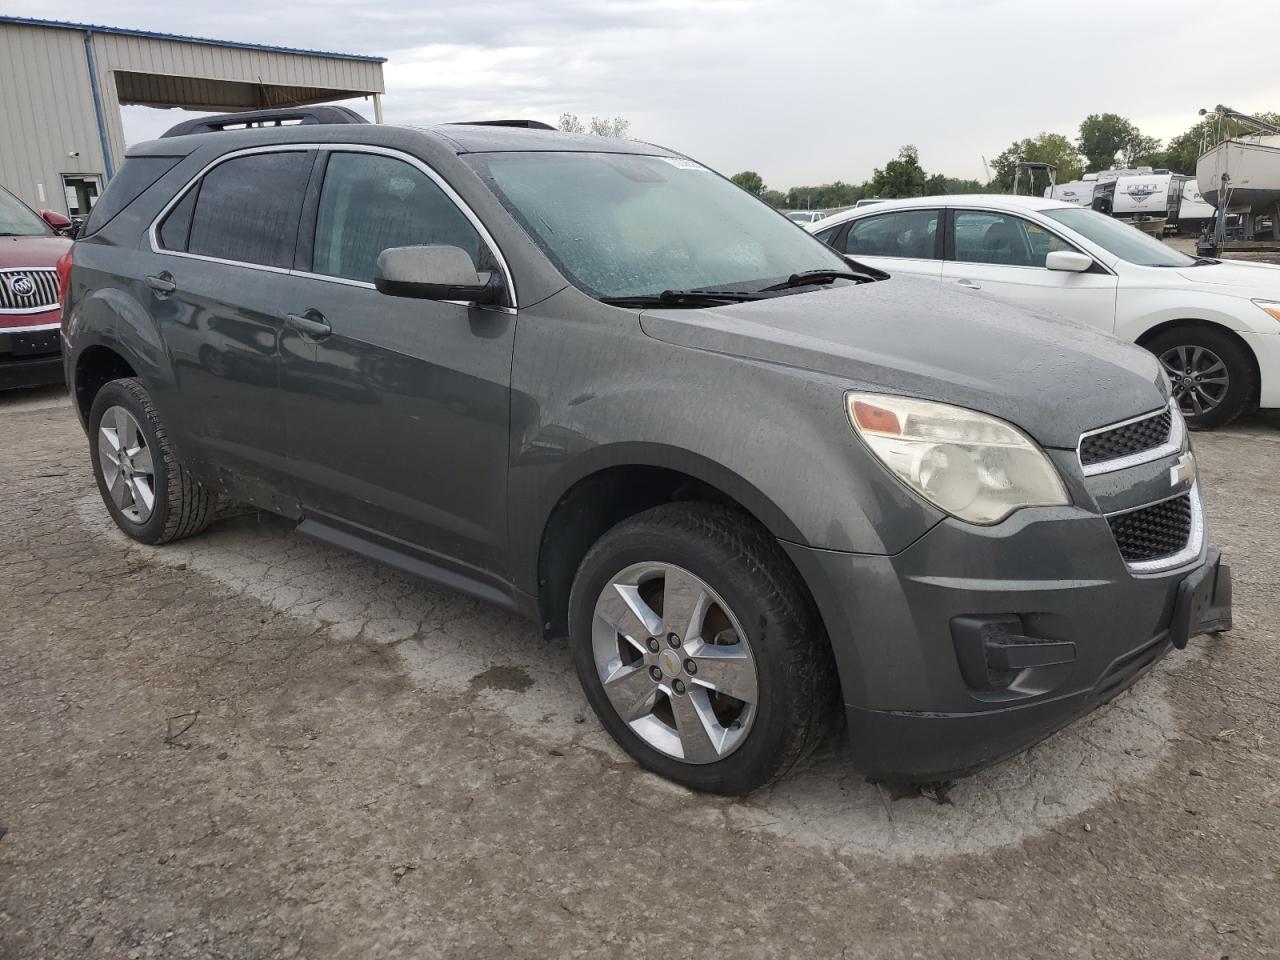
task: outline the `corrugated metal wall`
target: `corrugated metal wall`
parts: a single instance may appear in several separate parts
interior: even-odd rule
[[[83,30],[0,23],[0,183],[31,205],[66,212],[60,174],[107,174],[92,95]],[[156,82],[146,89],[183,91],[177,103],[193,90],[207,89],[211,102],[191,109],[224,110],[227,90],[215,83],[182,84],[182,78],[268,85],[336,93],[335,98],[384,92],[381,62],[248,49],[193,42],[94,32],[92,38],[98,84],[113,166],[118,167],[124,156],[125,143],[115,71],[155,75]],[[174,124],[183,117],[175,110]]]
[[[90,85],[83,36],[80,32],[0,24],[0,183],[33,207],[49,207],[64,214],[67,209],[60,178],[61,173],[104,174],[105,170]],[[78,159],[68,156],[78,151]]]

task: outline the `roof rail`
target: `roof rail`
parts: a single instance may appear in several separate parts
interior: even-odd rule
[[[492,126],[509,127],[544,130],[555,130],[559,129],[542,121],[515,119],[513,120],[498,120],[464,121],[453,122],[446,125],[469,125]]]
[[[188,135],[221,132],[231,130],[303,124],[344,124],[369,122],[362,116],[348,107],[329,105],[275,109],[224,114],[185,121],[174,126],[161,135],[160,139]]]

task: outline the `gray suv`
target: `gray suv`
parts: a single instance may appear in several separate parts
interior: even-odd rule
[[[527,615],[552,639],[567,636],[585,694],[608,732],[642,765],[696,789],[742,794],[786,772],[843,719],[853,766],[877,779],[938,780],[970,771],[1019,751],[1124,689],[1170,649],[1230,623],[1230,571],[1209,546],[1188,436],[1157,361],[1145,351],[1085,328],[858,266],[696,161],[652,145],[512,126],[468,124],[415,129],[353,124],[301,125],[172,137],[135,146],[75,246],[63,328],[67,372],[106,509],[131,538],[157,545],[204,530],[218,495],[298,520],[298,531]]]

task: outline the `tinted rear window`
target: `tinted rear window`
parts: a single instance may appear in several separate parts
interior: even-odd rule
[[[184,158],[179,156],[146,156],[127,158],[123,166],[110,180],[103,194],[94,205],[81,234],[85,236],[94,234]]]
[[[195,254],[229,260],[286,268],[292,266],[301,208],[312,161],[311,154],[302,150],[248,155],[231,159],[213,168],[201,181],[189,233],[188,251]]]

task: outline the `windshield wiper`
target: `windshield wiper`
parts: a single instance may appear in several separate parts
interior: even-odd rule
[[[793,274],[784,281],[761,288],[761,292],[771,292],[809,285],[827,284],[839,279],[845,279],[857,282],[865,282],[871,277],[867,274],[863,274],[846,271],[826,269],[816,269]]]
[[[720,305],[728,303],[745,302],[762,299],[757,293],[740,291],[688,290],[667,290],[655,295],[629,295],[599,298],[602,303],[619,306],[655,306],[700,307]]]

